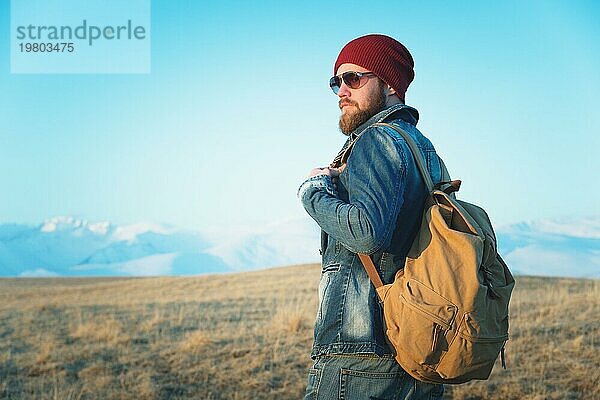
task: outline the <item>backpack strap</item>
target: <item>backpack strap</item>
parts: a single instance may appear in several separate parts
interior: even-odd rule
[[[424,158],[415,141],[406,131],[389,123],[382,122],[380,123],[373,124],[373,126],[386,126],[394,130],[403,137],[409,147],[415,161],[429,193],[434,191],[435,187],[426,165]],[[376,289],[384,285],[370,256],[366,254],[357,253],[371,281]],[[350,150],[354,143],[351,143],[344,152],[344,156],[341,157],[342,160],[347,159],[346,155]],[[443,168],[447,176],[447,171],[444,164]]]
[[[394,130],[401,135],[408,145],[429,193],[432,193],[436,187],[433,182],[422,154],[415,140],[404,130],[397,126],[383,122],[372,124],[372,126],[386,126]],[[383,282],[370,256],[366,254],[357,253],[371,281],[376,289],[383,286]],[[447,170],[441,158],[439,158],[442,171],[442,176],[443,182],[440,182],[441,189],[448,193],[456,192],[460,186],[460,181],[451,181]],[[335,158],[330,167],[338,167],[345,164],[355,143],[366,130],[366,128],[344,148]]]
[[[353,147],[356,142],[360,137],[367,129],[365,129],[357,135],[354,139],[350,140],[346,146],[340,151],[331,163],[329,167],[336,168],[341,166],[346,163],[350,155],[351,151]]]
[[[358,253],[358,255],[369,277],[376,289],[384,285],[370,256],[366,254]]]
[[[383,122],[374,124],[374,126],[381,125],[389,127],[393,129],[401,135],[405,140],[410,149],[422,177],[430,193],[432,193],[434,189],[438,189],[450,195],[454,198],[454,192],[458,191],[461,184],[461,180],[451,180],[449,173],[442,159],[438,156],[441,169],[441,182],[434,184],[429,173],[426,163],[420,150],[415,140],[404,130],[397,126]]]
[[[418,146],[414,139],[404,130],[399,127],[385,122],[373,124],[373,126],[386,126],[394,130],[403,137],[409,147],[415,161],[422,177],[429,192],[432,193],[434,189],[434,185],[431,177],[427,168],[427,166],[422,154],[418,147]]]

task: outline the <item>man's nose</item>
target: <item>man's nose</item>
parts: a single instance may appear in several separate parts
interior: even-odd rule
[[[340,98],[343,97],[349,97],[351,94],[350,88],[347,86],[343,80],[341,80],[340,86],[337,94]]]

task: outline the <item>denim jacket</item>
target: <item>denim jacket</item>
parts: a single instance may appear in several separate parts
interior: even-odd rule
[[[318,289],[319,303],[315,324],[312,357],[328,354],[376,354],[382,356],[392,355],[392,351],[385,339],[382,312],[375,290],[356,253],[370,254],[384,283],[392,282],[397,271],[403,267],[406,255],[419,227],[427,191],[407,144],[401,136],[391,128],[371,125],[383,121],[400,126],[414,138],[423,154],[434,183],[441,181],[442,171],[440,161],[431,142],[417,130],[418,112],[414,108],[400,104],[381,111],[351,133],[342,151],[347,147],[351,140],[361,134],[356,141],[335,189],[330,177],[326,175],[314,176],[303,182],[298,191],[298,196],[306,210],[322,229],[322,271]]]

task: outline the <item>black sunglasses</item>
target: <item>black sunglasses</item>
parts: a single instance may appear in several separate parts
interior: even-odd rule
[[[376,75],[372,72],[362,72],[348,71],[339,75],[333,76],[329,81],[329,85],[335,94],[337,94],[341,86],[342,80],[346,85],[352,89],[357,89],[363,86],[367,81],[369,76]]]

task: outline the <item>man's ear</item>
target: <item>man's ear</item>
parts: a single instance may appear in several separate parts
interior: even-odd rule
[[[385,95],[388,96],[396,95],[397,94],[394,88],[387,84],[385,84],[384,91]]]

